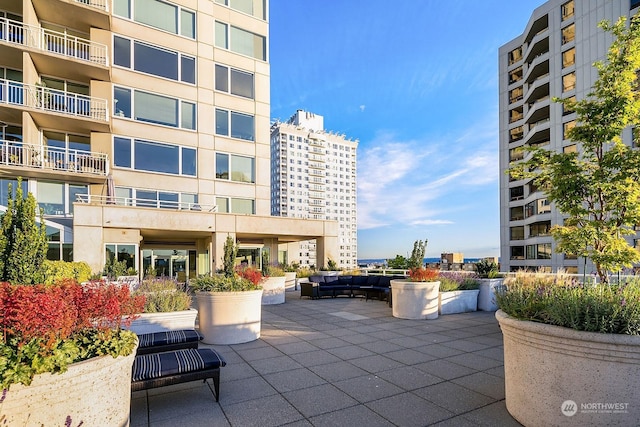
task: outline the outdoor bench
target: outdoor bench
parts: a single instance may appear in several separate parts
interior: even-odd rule
[[[138,391],[199,380],[206,380],[210,377],[213,381],[216,402],[219,401],[220,368],[226,365],[225,360],[214,350],[209,348],[203,349],[195,349],[191,348],[160,353],[137,355],[133,361],[131,391]]]
[[[381,300],[386,299],[390,304],[390,281],[394,279],[404,279],[404,276],[359,275],[352,276],[350,275],[325,276],[321,275],[314,275],[309,277],[309,283],[301,283],[301,296],[308,296],[312,299],[320,298],[324,296],[336,297],[342,295],[353,297],[357,295],[363,295],[367,299],[375,297]]]
[[[139,355],[191,348],[198,348],[199,343],[203,338],[196,330],[179,330],[175,331],[168,331],[140,334],[138,336],[139,345],[138,343],[137,355]]]

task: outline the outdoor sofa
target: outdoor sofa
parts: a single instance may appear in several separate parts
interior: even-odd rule
[[[326,296],[333,297],[344,296],[353,297],[357,295],[363,296],[367,299],[372,298],[376,298],[382,300],[386,300],[391,303],[390,281],[396,279],[403,279],[404,276],[361,275],[336,275],[332,276],[324,275],[311,275],[308,283],[300,283],[301,289],[301,297],[306,296],[312,299],[320,298]]]

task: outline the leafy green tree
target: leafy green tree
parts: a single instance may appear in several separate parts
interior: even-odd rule
[[[388,268],[393,269],[403,269],[401,270],[407,269],[407,260],[404,256],[400,255],[395,255],[397,256],[393,259],[387,259],[387,264]]]
[[[31,284],[42,283],[44,279],[43,266],[46,257],[47,247],[46,228],[41,212],[39,225],[36,221],[37,204],[33,195],[28,193],[26,199],[23,195],[21,178],[18,179],[14,197],[9,198],[7,209],[0,219],[1,224],[0,237],[0,280],[18,284]],[[9,193],[13,195],[13,186],[9,184]]]
[[[233,238],[229,235],[228,235],[224,244],[223,249],[223,270],[224,276],[229,277],[234,277],[234,266],[238,248]]]
[[[635,234],[634,226],[640,223],[640,152],[622,143],[621,132],[630,125],[640,125],[640,98],[636,72],[640,67],[640,20],[637,15],[632,18],[628,27],[624,16],[614,24],[602,21],[598,26],[614,35],[614,40],[609,49],[606,60],[595,64],[599,76],[588,96],[583,100],[553,99],[566,109],[576,111],[577,125],[568,132],[568,138],[579,143],[578,153],[551,152],[543,149],[529,149],[531,157],[512,166],[509,173],[518,179],[531,178],[566,217],[563,225],[554,225],[550,231],[557,243],[558,251],[591,259],[601,280],[608,283],[608,271],[614,272],[640,261],[640,252],[628,244],[624,237]]]

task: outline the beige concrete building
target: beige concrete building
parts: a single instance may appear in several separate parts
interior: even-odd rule
[[[578,259],[555,251],[555,243],[550,235],[550,227],[563,223],[563,217],[530,180],[512,180],[506,173],[510,162],[522,160],[526,154],[523,148],[529,146],[544,147],[554,151],[574,152],[581,149],[576,143],[565,138],[566,131],[576,124],[576,113],[564,110],[562,104],[551,101],[554,97],[582,99],[587,96],[597,77],[597,71],[593,66],[594,62],[604,59],[613,37],[596,26],[602,20],[614,22],[621,16],[629,17],[638,11],[639,0],[550,0],[534,10],[522,34],[499,49],[500,200],[501,224],[501,271],[512,271],[527,268],[555,271],[560,267],[572,273],[592,273],[593,267],[588,260]],[[624,131],[622,137],[625,143],[632,144],[632,128]],[[636,238],[632,243],[638,245]]]
[[[8,184],[21,175],[25,189],[31,191],[44,211],[49,237],[49,259],[86,260],[95,272],[101,271],[108,257],[115,256],[142,273],[154,268],[156,273],[185,278],[215,270],[221,266],[222,246],[228,234],[234,236],[241,247],[240,259],[259,263],[261,250],[275,254],[291,242],[316,238],[318,259],[337,258],[338,228],[337,221],[271,217],[270,212],[270,105],[268,47],[268,0],[0,0],[0,205],[6,205]]]
[[[337,221],[339,226],[337,256],[331,258],[340,267],[348,269],[357,267],[357,227],[356,154],[358,141],[347,138],[342,134],[324,129],[324,116],[301,110],[299,110],[285,122],[275,121],[271,127],[271,155],[272,165],[271,188],[271,215],[283,217]],[[289,248],[289,262],[297,262],[303,266],[326,267],[328,261],[326,257],[321,264],[318,255],[316,240],[293,243]]]

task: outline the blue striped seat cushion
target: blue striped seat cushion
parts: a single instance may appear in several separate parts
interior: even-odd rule
[[[182,343],[198,341],[202,339],[198,332],[194,330],[178,330],[176,331],[167,331],[151,333],[141,334],[138,335],[139,343],[139,347],[143,348],[161,345],[165,345]]]
[[[212,349],[191,349],[179,350],[168,352],[143,355],[136,356],[134,360],[132,378],[133,381],[139,381],[148,380],[165,376],[191,372],[195,372],[201,370],[218,368],[227,365],[222,357]]]

